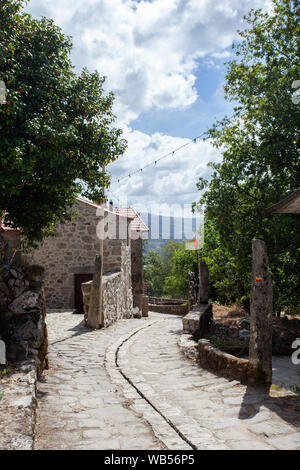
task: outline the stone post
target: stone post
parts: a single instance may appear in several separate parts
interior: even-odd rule
[[[202,304],[206,304],[208,303],[209,295],[208,291],[209,285],[209,274],[208,267],[204,260],[200,261],[199,272],[199,303]]]
[[[0,340],[0,365],[6,365],[6,346],[4,341],[2,340]]]
[[[149,297],[144,295],[143,294],[142,301],[142,317],[148,317],[149,315]]]
[[[268,260],[266,246],[262,240],[254,239],[252,242],[252,281],[250,311],[250,334],[249,361],[257,371],[256,378],[257,381],[272,384],[272,326],[273,304],[273,291],[271,275],[268,270]]]
[[[190,272],[188,273],[189,287],[189,302],[190,310],[197,302],[196,297],[195,278],[195,274],[194,272]]]
[[[102,279],[102,259],[100,255],[96,255],[94,269],[93,279],[88,311],[87,318],[87,327],[95,329],[98,329],[102,322],[101,315]]]

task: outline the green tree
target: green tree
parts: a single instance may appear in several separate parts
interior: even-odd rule
[[[265,216],[265,209],[300,186],[299,131],[299,107],[293,98],[295,80],[300,78],[299,51],[299,18],[300,9],[298,1],[273,0],[273,10],[270,14],[252,10],[246,18],[249,27],[239,32],[241,40],[233,45],[236,58],[228,63],[225,88],[226,98],[235,103],[234,116],[216,123],[207,135],[216,147],[222,150],[223,158],[221,163],[210,164],[214,171],[210,182],[200,178],[198,189],[205,190],[199,202],[205,206],[205,245],[204,254],[212,270],[212,280],[216,294],[232,300],[241,300],[249,296],[251,264],[251,238],[263,238],[267,244],[275,291],[275,307],[277,311],[290,308],[295,312],[299,306],[298,293],[300,289],[299,271],[300,259],[300,224],[298,215]]]
[[[152,296],[158,297],[181,298],[188,299],[189,294],[188,273],[192,270],[197,276],[198,270],[198,259],[194,252],[195,251],[185,250],[185,243],[169,240],[160,251],[150,250],[145,253],[144,258],[144,264],[146,267],[146,280],[148,289]]]
[[[163,293],[163,262],[161,254],[159,251],[149,250],[143,254],[143,262],[145,269],[145,275],[147,287],[147,292],[152,296],[157,297],[161,297]]]
[[[121,138],[122,130],[113,127],[114,118],[112,111],[114,97],[112,93],[105,94],[103,86],[105,81],[96,71],[91,73],[85,68],[79,76],[75,74],[69,57],[72,45],[69,37],[64,36],[59,28],[52,21],[45,18],[38,20],[27,14],[22,13],[23,1],[17,0],[0,0],[0,78],[5,84],[7,89],[6,104],[0,105],[0,192],[0,211],[5,215],[7,224],[18,227],[30,243],[40,240],[53,229],[57,222],[71,218],[70,208],[79,194],[91,199],[100,201],[103,197],[103,187],[109,185],[109,176],[102,171],[102,167],[120,156],[126,148],[126,142]]]

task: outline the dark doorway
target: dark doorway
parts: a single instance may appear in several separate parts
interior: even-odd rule
[[[87,282],[93,279],[93,274],[74,274],[75,294],[75,309],[74,313],[80,314],[84,314],[83,304],[83,300],[81,288],[81,284],[85,282]]]

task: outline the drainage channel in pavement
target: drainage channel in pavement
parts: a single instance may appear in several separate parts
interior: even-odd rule
[[[128,383],[135,389],[142,399],[146,401],[153,409],[157,413],[162,417],[165,421],[189,447],[197,451],[197,448],[177,427],[165,414],[154,405],[140,389],[123,371],[119,363],[118,359],[118,355],[121,348],[126,343],[137,334],[150,327],[159,321],[155,321],[135,331],[122,342],[118,347],[115,352],[115,365],[119,372]]]
[[[156,437],[161,443],[165,449],[172,450],[192,450],[194,447],[185,440],[181,436],[171,422],[153,403],[151,392],[146,394],[141,390],[141,386],[137,385],[138,380],[132,380],[129,376],[119,364],[119,357],[124,352],[124,348],[130,339],[143,330],[152,326],[153,324],[158,323],[158,320],[148,322],[145,326],[136,328],[128,335],[124,335],[114,342],[107,348],[105,358],[105,368],[111,380],[118,388],[128,402],[131,410],[142,419],[147,422]]]

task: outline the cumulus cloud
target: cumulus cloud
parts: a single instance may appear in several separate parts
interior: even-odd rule
[[[199,73],[199,63],[213,69],[219,63],[230,56],[229,47],[237,36],[236,30],[242,28],[243,16],[252,8],[270,9],[271,0],[180,0],[84,0],[31,0],[26,9],[35,16],[43,15],[54,20],[68,34],[73,37],[73,48],[72,59],[78,71],[83,67],[98,70],[101,75],[107,76],[107,89],[114,91],[116,96],[115,113],[118,117],[117,125],[123,127],[129,144],[126,154],[109,167],[113,180],[123,176],[185,143],[188,139],[173,137],[157,132],[150,135],[134,130],[134,122],[142,113],[159,111],[186,110],[199,100],[196,87],[196,79],[201,80]],[[188,147],[136,176],[112,185],[110,195],[120,200],[125,194],[133,204],[142,203],[149,205],[153,202],[188,204],[199,198],[195,185],[199,176],[209,176],[208,162],[220,160],[220,153],[208,142],[199,142]],[[214,99],[223,97],[222,83],[215,92]]]
[[[269,0],[195,0],[160,0],[146,1],[126,0],[87,0],[83,2],[79,0],[31,0],[28,8],[33,14],[51,17],[62,27],[65,32],[72,35],[74,44],[73,59],[78,68],[85,66],[95,69],[108,77],[107,86],[115,91],[118,99],[118,109],[120,119],[128,124],[148,109],[180,109],[191,105],[198,99],[195,85],[198,59],[210,56],[219,59],[229,56],[227,49],[236,37],[236,31],[241,25],[243,15],[252,8],[269,6]]]
[[[164,159],[138,173],[131,177],[122,178],[130,173],[134,169],[139,169],[174,150],[191,141],[190,140],[161,134],[157,132],[150,136],[138,131],[126,129],[125,136],[128,141],[128,150],[118,161],[111,164],[109,168],[112,176],[112,183],[109,195],[115,203],[136,205],[143,204],[148,210],[159,201],[160,205],[166,204],[170,206],[175,204],[188,205],[199,199],[199,194],[196,188],[196,184],[200,176],[210,177],[211,169],[207,167],[207,163],[220,161],[221,155],[219,151],[214,148],[208,140],[204,142],[200,140],[187,146]]]

